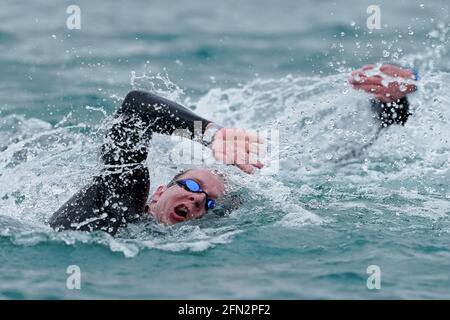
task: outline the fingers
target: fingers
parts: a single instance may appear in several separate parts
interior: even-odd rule
[[[377,65],[373,64],[370,64],[363,66],[361,69],[365,71],[368,70],[372,69]]]
[[[366,65],[362,67],[361,68],[356,70],[351,73],[352,75],[358,73],[364,73],[364,71],[365,71],[373,69],[376,65],[374,64],[368,64],[370,65]]]
[[[245,151],[250,154],[250,153],[257,156],[262,156],[263,158],[266,154],[266,148],[264,148],[262,144],[258,144],[247,142],[245,144]]]
[[[412,70],[389,64],[382,64],[379,69],[379,74],[368,76],[365,71],[373,69],[377,66],[373,64],[364,66],[352,72],[351,73],[347,81],[357,90],[363,90],[373,95],[378,99],[384,102],[394,102],[417,90],[417,88],[414,84],[406,83],[410,81],[398,81],[398,78],[403,78],[409,80],[415,80],[416,78]],[[383,74],[396,79],[387,79],[384,81],[392,81],[383,85]]]
[[[213,143],[213,153],[216,159],[217,160],[225,164],[231,164],[235,165],[243,171],[247,173],[253,173],[256,168],[261,169],[264,165],[258,158],[266,155],[266,149],[264,145],[266,139],[260,135],[242,129],[230,128],[223,128],[215,135]]]
[[[407,95],[407,94],[416,90],[416,87],[413,85],[404,86],[404,89],[400,89],[400,85],[395,82],[394,83],[390,83],[388,87],[385,87],[381,85],[362,85],[358,86],[358,88],[374,95],[378,99],[384,102],[391,102],[396,101]]]
[[[245,173],[252,174],[254,173],[255,169],[254,167],[250,165],[239,164],[235,165],[241,170],[245,172]]]
[[[252,174],[255,172],[255,168],[262,169],[264,165],[258,161],[258,163],[256,164],[251,165],[249,164],[237,164],[236,166],[241,170],[245,172],[245,173]]]
[[[356,86],[360,84],[366,84],[381,85],[382,83],[383,78],[381,76],[377,75],[369,77],[368,77],[363,74],[358,74],[358,76],[353,78],[350,78],[349,81],[353,86]]]
[[[264,166],[265,165],[258,160],[255,164],[252,164],[253,166],[259,169],[262,169]]]
[[[408,84],[406,87],[406,93],[411,93],[417,90],[417,86],[416,86],[412,84]]]
[[[372,64],[370,64],[362,67],[351,72],[350,76],[353,77],[359,74],[364,74],[365,72],[365,71],[373,69],[376,65]]]
[[[389,64],[384,64],[379,67],[380,75],[367,76],[365,71],[373,69],[377,65],[367,65],[363,67],[352,72],[351,73],[348,80],[350,84],[354,86],[360,84],[381,84],[382,78],[381,74],[396,78],[401,77],[401,78],[415,80],[415,76],[412,70],[404,68]]]
[[[378,94],[386,92],[386,89],[388,89],[380,84],[357,84],[359,85],[355,85],[355,88],[359,90],[363,90],[369,93],[376,94]]]
[[[406,79],[410,79],[414,80],[416,78],[415,77],[413,73],[410,69],[406,69],[393,65],[388,64],[384,64],[380,67],[380,71],[387,75],[388,75],[392,77],[401,77]]]
[[[397,97],[393,97],[389,90],[385,87],[381,85],[372,85],[368,84],[366,85],[359,85],[358,88],[367,92],[374,95],[376,98],[384,102],[389,102],[397,99]]]
[[[237,139],[242,140],[249,139],[247,140],[251,143],[257,143],[262,144],[266,142],[264,137],[260,136],[255,133],[242,129],[234,128],[223,128],[217,132],[217,135],[222,137],[222,139],[227,140],[233,140],[237,138]]]
[[[253,165],[259,168],[263,167],[262,162],[258,158],[258,154],[251,152],[246,152],[244,148],[240,147],[236,144],[233,146],[228,144],[222,149],[216,146],[213,151],[216,159],[225,164],[248,164]],[[260,154],[265,154],[265,151],[259,151]]]

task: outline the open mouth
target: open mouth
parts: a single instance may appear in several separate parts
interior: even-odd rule
[[[183,204],[177,205],[174,209],[175,214],[182,218],[186,219],[189,213],[189,209]]]

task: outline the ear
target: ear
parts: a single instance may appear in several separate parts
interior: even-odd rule
[[[151,197],[151,203],[156,203],[160,198],[163,193],[167,190],[167,186],[162,185],[161,184],[153,194]]]

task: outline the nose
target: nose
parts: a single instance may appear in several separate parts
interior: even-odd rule
[[[203,208],[204,207],[204,203],[206,199],[206,195],[202,193],[194,194],[192,194],[189,198],[190,201],[193,202],[195,209],[199,210]]]

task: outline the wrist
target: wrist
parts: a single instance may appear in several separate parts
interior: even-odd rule
[[[414,80],[418,81],[419,79],[420,81],[420,78],[418,70],[415,68],[410,68],[410,70],[414,76]]]
[[[219,125],[215,123],[212,122],[208,124],[202,137],[202,144],[207,147],[209,147],[211,146],[214,139],[215,135],[222,127]]]

